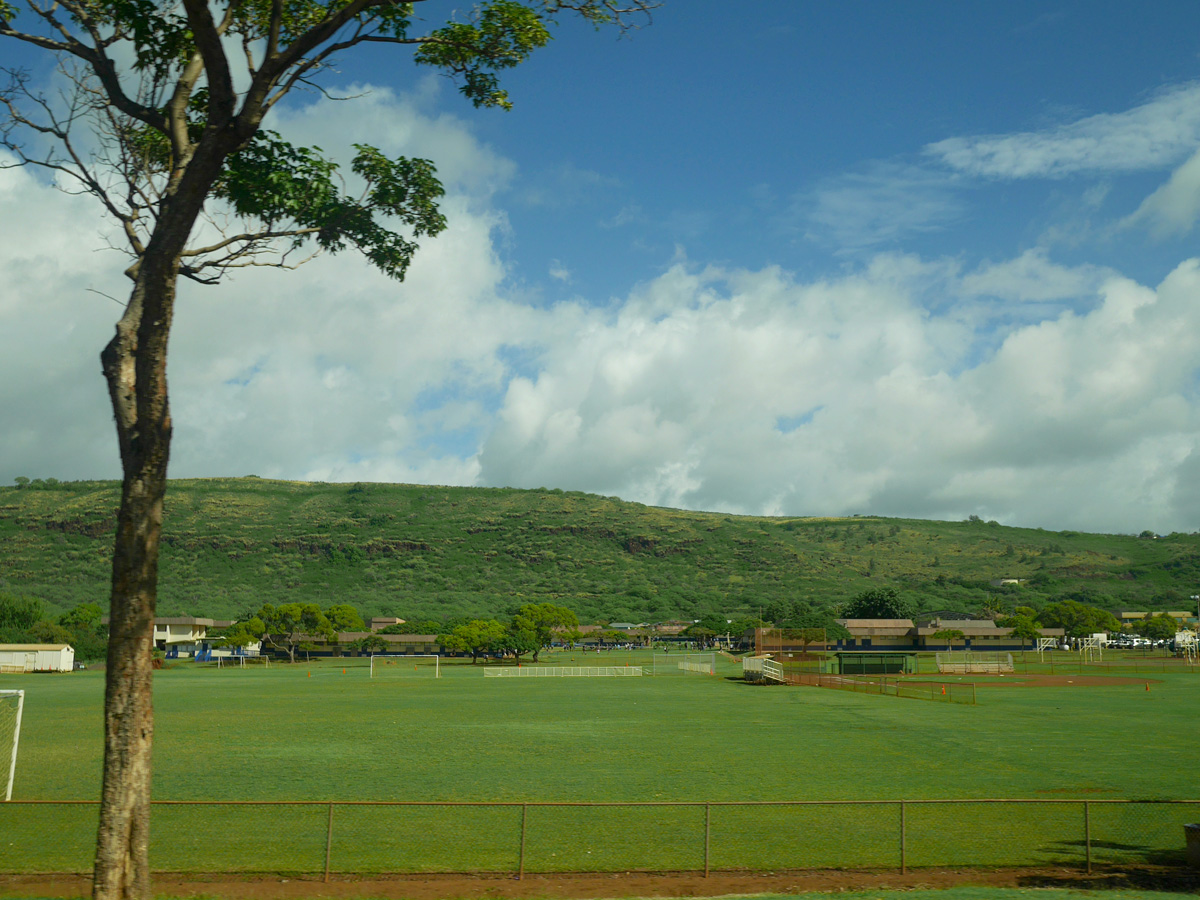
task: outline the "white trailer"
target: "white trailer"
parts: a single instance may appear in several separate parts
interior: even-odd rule
[[[69,644],[0,644],[0,673],[61,672],[73,671],[74,663],[74,650]]]

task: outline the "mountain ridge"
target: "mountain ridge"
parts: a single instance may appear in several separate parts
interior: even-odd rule
[[[692,619],[712,612],[751,616],[773,604],[801,601],[830,610],[866,589],[892,585],[913,596],[921,609],[973,611],[1033,606],[1068,596],[1110,609],[1192,609],[1200,578],[1200,535],[1178,534],[1156,538],[1023,528],[972,519],[963,522],[877,517],[761,517],[655,507],[598,495],[558,490],[359,483],[313,483],[247,478],[173,479],[167,493],[158,607],[160,614],[234,617],[268,602],[353,603],[365,615],[437,618],[459,615],[497,616],[527,602],[553,602],[573,608],[582,622]],[[0,490],[0,591],[39,597],[55,613],[85,601],[106,605],[109,561],[120,487],[116,481],[57,482],[50,478]],[[996,586],[998,579],[1020,579],[1020,585]]]

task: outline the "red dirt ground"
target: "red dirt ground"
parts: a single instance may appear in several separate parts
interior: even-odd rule
[[[627,897],[666,898],[704,897],[766,893],[792,894],[810,891],[937,889],[957,886],[1054,887],[1093,890],[1118,888],[1200,893],[1200,870],[1141,867],[1086,874],[1078,870],[1054,868],[977,870],[965,869],[927,869],[901,875],[895,872],[826,870],[760,873],[713,873],[708,879],[697,873],[624,873],[608,875],[530,875],[519,881],[510,876],[422,876],[367,879],[336,878],[330,881],[257,877],[155,878],[153,886],[157,897],[216,897],[225,900],[300,900],[370,898],[392,900],[532,900],[537,897],[564,900]],[[84,876],[0,876],[0,896],[23,897],[85,898],[90,893],[90,879]]]
[[[1014,673],[1009,675],[971,675],[963,676],[963,680],[975,683],[979,687],[1007,686],[1038,687],[1061,687],[1065,686],[1088,687],[1118,687],[1141,686],[1162,683],[1161,679],[1141,676],[1078,675],[1070,674],[1059,675]],[[904,679],[909,683],[942,683],[918,676]]]

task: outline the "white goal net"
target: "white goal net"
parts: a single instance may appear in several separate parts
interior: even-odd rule
[[[385,654],[371,655],[370,668],[370,679],[392,679],[418,676],[440,678],[440,658],[438,654],[415,655]]]
[[[2,773],[4,789],[4,801],[11,800],[19,743],[21,719],[23,708],[24,690],[8,691],[0,691],[0,773]]]

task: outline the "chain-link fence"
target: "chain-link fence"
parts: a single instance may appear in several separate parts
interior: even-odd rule
[[[875,694],[974,705],[977,701],[975,683],[923,681],[881,675],[848,675],[823,672],[813,667],[785,663],[781,667],[783,681],[789,684],[814,686],[861,693]]]
[[[1024,800],[886,801],[567,803],[523,803],[155,801],[152,807],[152,864],[159,873],[288,874],[302,876],[462,873],[552,873],[765,871],[831,868],[1009,867],[1058,865],[1084,868],[1185,863],[1185,825],[1200,818],[1200,801]],[[0,873],[13,874],[87,872],[91,867],[99,804],[93,801],[14,801],[0,805]]]

